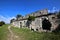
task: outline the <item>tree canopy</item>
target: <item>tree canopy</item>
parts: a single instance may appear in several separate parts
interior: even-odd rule
[[[18,19],[19,18],[23,16],[19,14],[18,14],[16,16],[17,21]]]
[[[22,16],[23,15],[17,14],[16,18],[18,18]]]
[[[4,21],[0,21],[0,26],[4,25],[6,23]]]

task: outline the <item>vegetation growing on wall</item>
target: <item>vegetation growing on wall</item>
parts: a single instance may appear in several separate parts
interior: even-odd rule
[[[35,19],[35,17],[33,16],[29,16],[28,19],[28,21],[34,21]]]
[[[31,22],[35,20],[35,17],[33,16],[29,16],[27,20],[28,20],[26,24],[28,27],[30,26]]]

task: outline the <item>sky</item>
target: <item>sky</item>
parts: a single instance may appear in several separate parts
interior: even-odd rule
[[[21,14],[23,16],[30,13],[35,11],[44,9],[48,9],[48,12],[52,12],[60,10],[60,0],[0,0],[0,21],[6,21],[4,22],[9,23],[12,18],[16,18],[14,17],[18,14]]]

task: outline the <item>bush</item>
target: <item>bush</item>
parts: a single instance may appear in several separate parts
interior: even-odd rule
[[[35,19],[35,17],[33,16],[29,16],[28,21],[34,21]]]
[[[2,21],[0,22],[0,26],[4,25],[5,23],[6,22]]]

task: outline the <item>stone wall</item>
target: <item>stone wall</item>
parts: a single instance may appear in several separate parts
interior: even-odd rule
[[[55,24],[55,22],[57,18],[56,14],[52,14],[54,15],[44,16],[36,18],[35,19],[35,20],[31,22],[30,26],[30,30],[31,28],[34,29],[36,31],[37,28],[38,30],[39,31],[43,31],[42,26],[42,22],[45,18],[51,22],[52,26],[51,27],[51,31],[56,29],[58,25],[56,22]]]
[[[13,22],[12,24],[16,27],[22,28],[27,26],[27,24],[26,24],[28,20],[26,19],[27,17],[28,19],[29,15],[34,16],[36,17],[34,21],[32,21],[29,27],[30,29],[34,29],[34,31],[38,31],[37,30],[39,31],[43,31],[42,26],[42,22],[44,19],[44,18],[48,19],[51,23],[52,24],[51,31],[55,29],[56,29],[57,25],[55,22],[57,18],[56,14],[54,14],[48,15],[48,12],[46,8],[45,10],[41,10],[28,15],[23,17],[19,18],[19,20]],[[45,16],[44,17],[44,15],[45,15]]]

